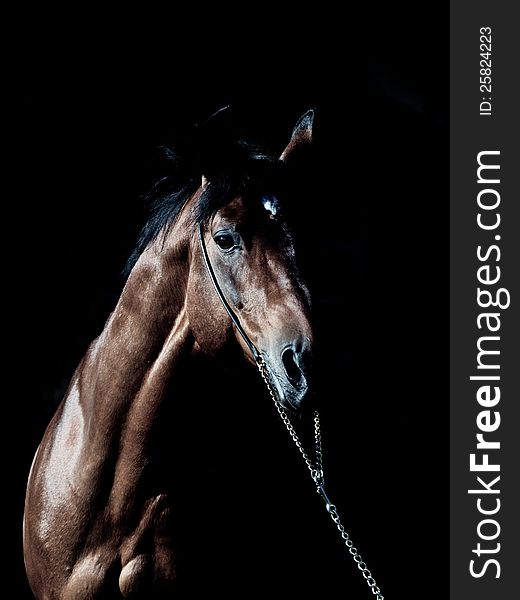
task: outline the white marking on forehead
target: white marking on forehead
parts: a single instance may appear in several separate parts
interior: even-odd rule
[[[262,196],[262,203],[266,211],[270,212],[274,217],[277,213],[279,204],[277,198],[272,194]]]

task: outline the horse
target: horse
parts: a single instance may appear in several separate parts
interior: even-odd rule
[[[223,151],[217,166],[201,164],[189,181],[179,183],[157,199],[151,217],[143,229],[120,297],[100,336],[94,340],[74,373],[63,399],[46,430],[34,458],[29,477],[25,504],[23,542],[26,571],[32,591],[37,600],[58,600],[175,597],[180,547],[176,534],[178,515],[176,499],[188,492],[163,457],[183,451],[175,446],[169,419],[174,413],[176,382],[192,377],[194,384],[209,376],[205,366],[218,359],[230,365],[256,364],[255,349],[261,357],[265,374],[286,409],[297,413],[308,394],[313,340],[309,292],[298,271],[291,232],[284,218],[282,194],[284,177],[296,157],[312,145],[314,113],[311,109],[299,119],[283,152],[275,159],[246,144],[234,143],[232,152]],[[225,302],[221,301],[212,284],[208,262]],[[233,314],[239,319],[241,331],[233,324]]]

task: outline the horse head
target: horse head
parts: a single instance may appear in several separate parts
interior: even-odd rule
[[[309,293],[299,274],[290,230],[284,218],[284,204],[291,192],[284,180],[292,161],[312,142],[313,111],[309,111],[296,124],[290,141],[278,160],[273,160],[255,151],[248,150],[247,160],[232,162],[232,174],[212,171],[210,167],[202,176],[202,185],[195,196],[192,210],[194,220],[202,224],[203,248],[193,237],[191,249],[192,258],[186,294],[186,305],[191,327],[198,347],[204,352],[217,353],[231,340],[240,345],[247,359],[255,360],[246,338],[252,341],[264,361],[270,382],[287,408],[298,409],[308,390],[313,335],[309,316],[310,302]],[[224,304],[215,292],[204,259],[205,251],[216,281],[225,299]],[[226,302],[229,306],[246,334],[241,336],[224,306]]]

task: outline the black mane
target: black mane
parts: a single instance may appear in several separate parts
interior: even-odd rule
[[[278,184],[281,162],[262,152],[256,147],[244,142],[239,142],[219,153],[213,164],[198,157],[195,161],[196,168],[183,175],[176,174],[164,177],[155,184],[146,199],[150,207],[150,217],[140,232],[136,246],[129,258],[123,273],[128,276],[142,253],[158,236],[162,232],[166,232],[175,221],[185,204],[193,195],[201,185],[202,173],[206,176],[210,183],[201,196],[196,208],[195,222],[204,222],[211,218],[215,212],[234,197],[254,192],[270,191]]]

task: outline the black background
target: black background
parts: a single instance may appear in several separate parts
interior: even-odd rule
[[[12,344],[16,447],[8,462],[13,468],[8,497],[14,502],[9,523],[16,597],[27,594],[21,551],[21,520],[25,482],[32,456],[72,371],[114,305],[123,282],[120,273],[146,214],[142,197],[163,170],[157,147],[172,144],[194,124],[227,103],[238,109],[247,128],[275,152],[283,148],[296,118],[310,106],[318,108],[314,178],[300,198],[295,225],[302,263],[313,295],[318,335],[317,384],[322,401],[325,452],[331,493],[353,538],[387,597],[443,597],[448,585],[447,444],[447,344],[448,74],[448,13],[443,3],[395,4],[354,11],[347,20],[326,8],[295,12],[288,17],[264,3],[241,13],[202,9],[191,14],[29,14],[19,17],[12,47],[15,142],[14,191],[8,203],[14,212],[4,225],[14,269],[8,276],[17,331]],[[216,544],[229,561],[219,563],[219,585],[246,596],[260,581],[299,593],[344,587],[346,597],[370,597],[342,550],[292,449],[273,416],[272,430],[264,433],[264,443],[278,449],[276,466],[264,466],[256,477],[253,458],[244,485],[244,496],[263,490],[247,509],[230,510],[229,539],[198,540],[202,555]],[[242,505],[240,477],[225,470],[230,480],[229,505]],[[209,531],[216,516],[208,509]]]

